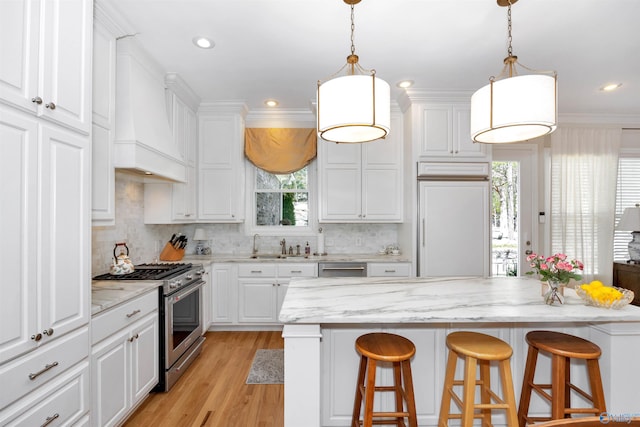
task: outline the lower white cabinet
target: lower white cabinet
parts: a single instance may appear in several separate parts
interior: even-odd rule
[[[317,277],[317,263],[249,263],[238,265],[238,323],[278,323],[278,315],[290,281],[291,277]]]
[[[368,263],[367,268],[367,277],[411,277],[411,263],[405,262],[389,262],[387,263]]]
[[[232,324],[237,322],[237,269],[235,264],[216,264],[213,265],[212,272],[209,278],[211,285],[210,299],[206,300],[211,308],[211,325],[222,324]]]
[[[158,382],[159,376],[159,338],[158,295],[156,290],[127,302],[129,315],[139,309],[143,317],[132,321],[125,327],[121,327],[122,310],[111,310],[96,316],[95,320],[103,324],[116,324],[110,335],[93,345],[91,359],[92,393],[92,426],[107,426],[118,425],[139,405]],[[144,307],[148,307],[152,300],[156,303],[152,311],[145,314]],[[128,318],[135,318],[135,314]]]

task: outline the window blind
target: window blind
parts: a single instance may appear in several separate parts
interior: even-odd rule
[[[640,203],[640,153],[633,156],[621,156],[619,161],[616,196],[615,223],[618,223],[626,207],[633,207],[636,203]],[[628,243],[631,239],[631,234],[627,231],[614,231],[614,260],[619,261],[625,261],[629,259],[628,250]]]

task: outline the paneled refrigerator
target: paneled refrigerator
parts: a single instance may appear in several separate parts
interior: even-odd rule
[[[479,276],[486,277],[490,275],[490,168],[490,163],[419,163],[418,168],[419,209],[418,216],[418,275],[424,277],[463,276]]]

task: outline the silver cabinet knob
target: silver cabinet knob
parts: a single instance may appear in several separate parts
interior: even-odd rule
[[[49,102],[51,103],[45,104],[45,107],[50,109],[53,110],[57,107],[56,106],[53,102]]]
[[[43,99],[38,96],[37,96],[33,98],[32,97],[32,102],[37,104],[39,104],[37,105],[42,104],[43,101],[41,100]]]
[[[35,334],[31,336],[31,339],[37,342],[41,340],[42,338],[42,334],[38,333],[39,334]]]
[[[52,336],[54,332],[53,328],[49,328],[47,329],[42,332],[43,334],[48,336]]]

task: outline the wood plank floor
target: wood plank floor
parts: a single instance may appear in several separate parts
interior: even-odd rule
[[[124,427],[146,427],[151,426],[190,427],[278,427],[284,426],[284,385],[249,385],[245,383],[256,350],[284,348],[284,342],[279,331],[263,331],[259,332],[207,332],[202,353],[168,393],[152,393],[147,399],[127,421]]]

